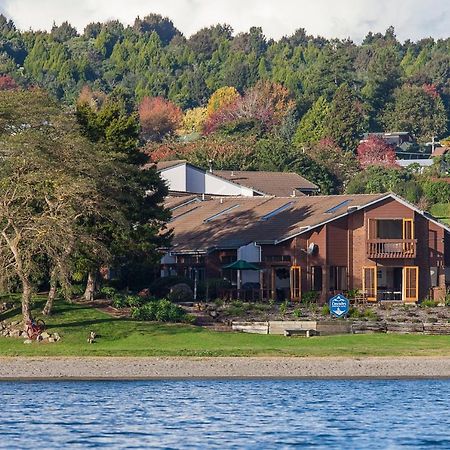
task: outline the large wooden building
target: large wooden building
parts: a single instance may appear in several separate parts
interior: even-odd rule
[[[356,290],[370,301],[393,301],[414,303],[428,297],[438,300],[444,298],[450,279],[450,229],[434,218],[394,194],[282,197],[247,197],[203,198],[196,196],[168,197],[166,206],[172,210],[172,219],[168,226],[174,231],[173,243],[161,260],[163,276],[175,274],[199,279],[226,278],[241,289],[240,297],[257,293],[258,298],[270,298],[299,300],[307,292],[314,291],[323,302],[334,293]],[[259,271],[236,271],[223,268],[237,259],[257,264]]]

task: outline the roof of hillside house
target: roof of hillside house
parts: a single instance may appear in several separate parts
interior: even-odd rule
[[[177,166],[183,164],[187,163],[187,161],[185,160],[172,160],[170,161],[161,161],[157,162],[156,166],[158,171],[163,170]]]
[[[236,248],[251,242],[277,243],[290,238],[308,229],[346,214],[350,207],[363,207],[383,198],[387,194],[378,194],[366,195],[355,195],[283,197],[236,197],[214,198],[204,201],[191,199],[183,204],[178,203],[176,208],[172,210],[172,220],[167,226],[175,232],[171,251],[176,253],[191,252],[206,252],[215,248]]]
[[[443,156],[444,155],[448,152],[450,151],[450,148],[446,147],[437,147],[431,155],[431,157]]]
[[[172,218],[167,227],[175,232],[170,251],[174,253],[206,253],[215,249],[236,248],[254,242],[261,244],[277,244],[329,222],[387,199],[394,199],[406,205],[449,231],[450,229],[429,215],[394,194],[360,194],[352,195],[285,197],[229,197],[221,198],[215,197],[202,201],[199,197],[190,199],[184,203],[177,203],[176,208],[172,207]],[[166,204],[168,208],[171,201],[169,197]]]
[[[318,186],[295,173],[285,172],[251,171],[235,171],[215,170],[214,174],[229,181],[255,190],[260,193],[268,195],[273,195],[279,197],[287,197],[292,196],[294,191],[318,191]]]

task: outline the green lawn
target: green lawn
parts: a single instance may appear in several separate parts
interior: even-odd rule
[[[139,322],[132,320],[116,319],[96,310],[78,305],[59,303],[52,318],[47,321],[49,330],[58,332],[62,337],[62,341],[58,343],[35,343],[25,346],[22,339],[0,338],[0,356],[252,356],[353,356],[450,355],[450,336],[396,335],[350,335],[307,338],[286,338],[282,336],[256,335],[236,333],[211,332],[198,327],[183,325],[167,325]],[[89,330],[94,330],[99,336],[97,343],[90,345],[86,341]],[[0,315],[0,320],[14,318],[14,313]],[[41,306],[39,302],[35,306]]]
[[[443,222],[450,225],[450,203],[439,203],[432,205],[430,208],[430,213],[434,216],[441,220]]]

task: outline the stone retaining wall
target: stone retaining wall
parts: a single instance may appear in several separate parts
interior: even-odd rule
[[[359,334],[376,333],[395,333],[399,334],[420,333],[431,335],[450,335],[450,323],[446,322],[427,323],[421,322],[397,322],[375,321],[356,321],[331,320],[327,321],[278,321],[256,322],[232,322],[232,330],[237,331],[250,333],[265,334],[284,335],[286,330],[312,330],[316,331],[318,335]]]

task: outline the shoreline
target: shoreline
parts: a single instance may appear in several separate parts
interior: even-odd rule
[[[450,357],[418,357],[413,357],[0,357],[0,381],[44,381],[117,380],[198,380],[289,379],[322,380],[345,379],[441,379],[450,378]]]

